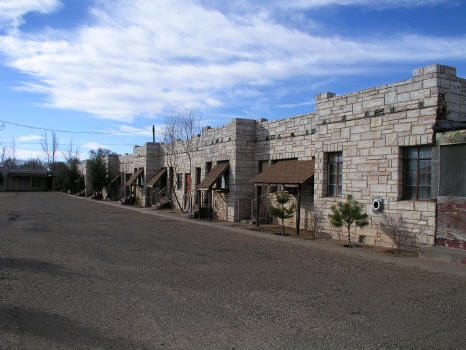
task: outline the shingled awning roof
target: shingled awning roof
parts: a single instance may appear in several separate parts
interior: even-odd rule
[[[126,182],[126,186],[131,186],[142,173],[143,175],[144,169],[142,168],[140,168],[133,174],[132,175],[128,181]]]
[[[166,173],[167,169],[168,168],[163,168],[148,182],[147,187],[153,187],[162,176],[162,175]]]
[[[256,176],[248,182],[259,184],[279,184],[283,185],[290,184],[302,184],[311,178],[314,174],[314,161],[312,160],[307,161],[291,160],[283,160],[285,161],[280,161]]]
[[[212,168],[212,169],[206,176],[196,187],[196,189],[200,190],[204,190],[209,189],[214,185],[216,181],[229,167],[229,163],[220,163],[216,165]]]

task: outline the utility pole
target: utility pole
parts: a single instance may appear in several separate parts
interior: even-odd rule
[[[155,127],[153,124],[152,129],[153,143],[155,143]]]

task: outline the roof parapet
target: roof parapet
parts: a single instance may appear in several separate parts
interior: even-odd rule
[[[413,72],[413,77],[420,76],[433,73],[440,73],[455,77],[456,77],[456,68],[454,67],[443,65],[437,64],[434,64],[430,65],[414,69]]]
[[[315,96],[315,100],[316,102],[319,101],[319,102],[323,100],[327,100],[336,96],[336,93],[330,92],[324,92]]]

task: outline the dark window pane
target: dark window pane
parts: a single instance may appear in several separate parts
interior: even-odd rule
[[[333,196],[341,194],[341,188],[339,191],[339,185],[337,188],[337,184],[340,185],[343,179],[341,175],[342,171],[342,152],[333,152],[328,154],[328,195]]]
[[[339,185],[338,188],[338,195],[341,196],[342,194],[342,185]]]
[[[431,187],[427,187],[419,186],[418,189],[418,199],[422,200],[426,200],[431,198]]]
[[[416,147],[408,147],[406,151],[406,158],[411,159],[419,158],[418,157],[418,148]]]
[[[416,199],[416,186],[406,186],[406,199]]]
[[[341,172],[338,176],[338,184],[340,184],[341,186],[342,182],[342,175]]]
[[[407,164],[406,171],[409,172],[416,172],[417,170],[417,160],[411,160],[407,162]]]
[[[419,158],[431,158],[432,156],[432,147],[430,146],[422,146],[420,147],[419,148]]]
[[[410,186],[416,185],[416,177],[417,177],[415,172],[409,172],[411,173],[406,173],[405,176],[406,185],[412,185]]]
[[[429,186],[431,185],[431,175],[430,173],[427,173],[423,174],[419,174],[419,180],[418,185]]]
[[[431,170],[431,160],[419,160],[419,172],[424,172],[422,173],[429,172],[430,174]]]

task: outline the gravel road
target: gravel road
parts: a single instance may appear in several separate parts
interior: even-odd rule
[[[412,268],[371,261],[207,227],[128,211],[54,193],[10,193],[0,193],[0,349],[453,349],[466,349],[466,279]]]

